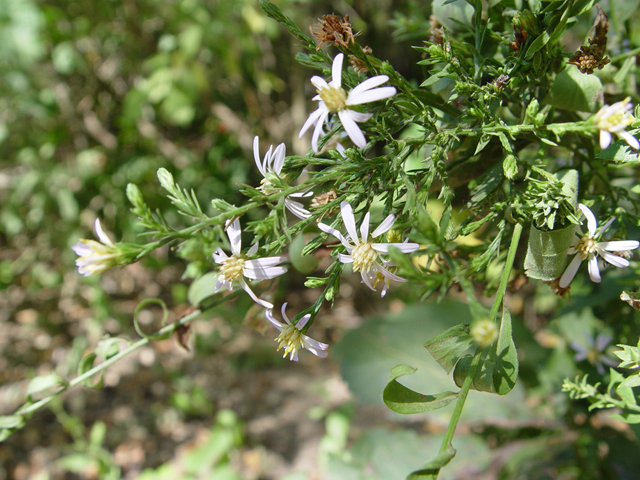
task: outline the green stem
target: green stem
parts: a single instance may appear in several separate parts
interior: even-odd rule
[[[510,246],[501,279],[491,311],[490,316],[491,320],[495,320],[501,303],[505,293],[514,261],[519,241],[523,228],[522,224],[518,224],[515,225]]]
[[[476,352],[464,381],[459,395],[449,424],[440,449],[440,454],[450,448],[452,440],[470,389],[481,361],[486,349],[478,348]],[[491,312],[491,318],[495,319],[498,310],[504,296],[516,253],[519,241],[523,228],[521,224],[516,224],[513,233],[512,238],[500,283]]]
[[[68,383],[60,390],[34,403],[25,406],[16,411],[14,415],[24,415],[35,411],[47,404],[56,397],[73,387],[80,384],[106,369],[113,364],[135,351],[151,342],[150,338],[144,338],[132,344],[127,348],[93,368],[82,374],[76,377]],[[173,333],[177,327],[185,324],[192,320],[202,313],[199,309],[187,315],[176,322],[168,325],[157,331],[155,335],[165,335]]]

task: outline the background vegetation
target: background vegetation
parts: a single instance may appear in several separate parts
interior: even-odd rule
[[[93,238],[93,220],[98,217],[112,237],[135,243],[140,232],[125,196],[126,183],[137,183],[152,208],[168,205],[159,191],[156,170],[164,166],[182,187],[193,190],[205,210],[214,196],[241,205],[238,184],[260,182],[250,146],[256,134],[264,145],[286,142],[289,153],[305,154],[309,147],[296,136],[310,109],[310,71],[295,62],[296,41],[251,0],[93,0],[89,2],[0,0],[0,243],[0,323],[0,414],[9,415],[23,402],[30,378],[54,372],[64,378],[74,377],[83,354],[107,336],[136,339],[131,316],[138,302],[152,295],[166,300],[173,321],[186,311],[189,280],[211,269],[210,252],[164,249],[143,262],[86,279],[77,274],[71,247],[80,238]],[[275,352],[272,335],[247,298],[239,298],[194,323],[188,351],[172,339],[155,343],[108,370],[101,391],[80,387],[37,413],[0,447],[0,479],[63,478],[368,479],[399,479],[425,462],[425,452],[437,449],[451,409],[408,418],[389,413],[380,398],[391,367],[402,362],[429,373],[429,385],[412,384],[430,391],[450,388],[450,381],[425,353],[422,343],[451,326],[468,320],[468,310],[452,295],[443,304],[419,303],[409,289],[395,289],[383,301],[364,290],[355,278],[345,279],[335,308],[322,316],[314,337],[332,344],[329,360],[302,355],[300,364],[292,364]],[[639,478],[638,427],[610,418],[608,412],[589,412],[587,402],[573,401],[560,391],[563,379],[585,373],[599,379],[596,365],[576,361],[570,343],[604,331],[635,344],[638,323],[632,308],[620,307],[620,327],[605,326],[603,301],[616,297],[626,280],[622,278],[591,296],[579,284],[572,290],[572,303],[554,296],[546,285],[534,282],[515,288],[509,299],[521,364],[521,378],[515,390],[500,399],[474,391],[457,440],[458,455],[441,478]],[[429,37],[431,7],[419,1],[281,1],[277,5],[303,29],[325,13],[348,14],[360,41],[411,81],[422,82],[421,52],[411,48]],[[638,1],[609,2],[613,52],[639,46]],[[294,307],[310,303],[302,275],[289,275],[277,293]],[[565,42],[565,52],[574,52],[585,40],[593,17],[585,15]],[[466,15],[459,0],[450,15]],[[637,71],[637,61],[627,67],[631,79]],[[180,227],[182,219],[176,214],[167,220]],[[139,319],[151,331],[155,319]],[[610,83],[610,69],[601,74]]]

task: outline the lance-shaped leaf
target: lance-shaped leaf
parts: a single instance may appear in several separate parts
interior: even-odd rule
[[[454,457],[456,453],[455,449],[449,445],[447,449],[439,453],[435,458],[430,461],[423,467],[419,470],[413,472],[408,476],[406,480],[436,480],[440,469],[448,464]]]
[[[517,379],[519,367],[515,345],[512,338],[511,315],[505,306],[498,339],[491,348],[477,371],[471,387],[476,390],[503,395],[509,393],[515,385]],[[458,362],[454,371],[454,380],[457,386],[461,387],[468,373],[472,359],[472,355],[467,355]]]
[[[548,95],[543,99],[542,104],[550,104],[557,108],[572,111],[595,112],[602,106],[603,100],[603,87],[599,78],[594,75],[585,75],[579,72],[578,68],[572,65],[557,75],[551,87]]]
[[[438,362],[443,369],[449,374],[456,364],[467,350],[473,345],[473,340],[469,333],[469,324],[459,324],[449,329],[427,342],[425,346],[434,359]]]
[[[397,378],[415,373],[416,369],[406,365],[399,365],[392,368],[389,382],[385,388],[383,394],[383,399],[388,408],[397,413],[404,414],[415,414],[438,409],[445,406],[458,397],[458,393],[452,392],[445,392],[434,395],[429,395],[421,394],[412,390],[397,382]]]

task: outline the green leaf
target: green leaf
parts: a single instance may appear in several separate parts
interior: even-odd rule
[[[594,75],[581,74],[577,68],[573,64],[558,74],[552,85],[548,95],[543,99],[542,103],[552,105],[557,108],[573,111],[595,112],[602,106],[603,100],[603,87],[599,78]]]
[[[397,413],[404,414],[415,414],[438,409],[444,407],[458,397],[458,393],[450,392],[445,392],[435,395],[427,395],[421,394],[410,389],[397,382],[397,378],[415,373],[416,369],[406,365],[399,365],[392,368],[389,382],[383,391],[383,400],[389,409]]]
[[[527,252],[524,263],[525,273],[528,277],[545,281],[551,281],[558,277],[563,273],[566,263],[568,251],[575,237],[576,226],[572,224],[562,229],[545,232],[537,229],[534,225],[531,226]]]
[[[78,376],[83,375],[94,367],[94,362],[97,357],[96,353],[90,353],[83,357],[78,366]],[[82,382],[86,387],[94,389],[101,389],[105,383],[103,381],[104,371],[100,373],[100,376],[96,382],[92,382],[90,377],[86,379]]]
[[[17,415],[11,415],[7,416],[0,416],[0,429],[9,429],[18,428],[24,425],[24,417]]]
[[[634,162],[636,163],[640,161],[640,154],[634,150],[625,142],[621,140],[614,143],[596,155],[596,159],[620,163]]]
[[[55,374],[48,374],[50,375],[39,376],[32,379],[29,384],[27,392],[27,397],[31,397],[33,394],[40,393],[44,391],[60,385],[64,385],[66,382],[59,375]]]
[[[188,299],[191,305],[198,307],[202,301],[216,294],[215,289],[216,281],[219,274],[218,272],[209,272],[196,280],[190,285],[188,293]]]
[[[550,36],[548,32],[544,31],[543,30],[542,34],[537,37],[528,47],[527,52],[525,56],[525,60],[531,60],[535,53],[544,47],[550,40]]]
[[[456,451],[450,444],[447,449],[439,453],[435,458],[431,460],[423,467],[419,470],[412,472],[407,478],[407,480],[436,480],[440,469],[448,464],[456,455]]]
[[[303,235],[300,234],[294,238],[289,247],[289,251],[291,263],[295,269],[304,274],[309,274],[313,272],[319,263],[319,259],[312,255],[303,255],[302,252],[305,246]]]
[[[517,176],[518,170],[517,160],[515,156],[509,153],[504,159],[502,165],[504,174],[507,179],[512,180]]]
[[[511,317],[508,309],[504,306],[502,320],[498,340],[491,348],[476,373],[471,388],[480,391],[505,395],[513,389],[517,380],[519,367],[515,345],[512,338],[512,332]],[[457,386],[462,386],[469,370],[473,356],[468,355],[460,359],[454,370],[454,380]]]
[[[640,386],[640,373],[636,373],[636,374],[630,376],[625,379],[620,385],[622,387],[627,387],[631,388],[635,387]]]
[[[473,341],[469,333],[469,324],[460,324],[450,328],[436,337],[428,341],[425,346],[431,355],[445,371],[448,375],[464,353],[473,345]]]
[[[496,350],[496,366],[493,377],[496,390],[499,395],[504,395],[510,392],[514,387],[518,377],[519,365],[516,348],[512,336],[512,325],[511,316],[508,308],[504,307],[503,314]]]

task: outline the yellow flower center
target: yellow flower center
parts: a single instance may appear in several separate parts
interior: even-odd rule
[[[625,127],[633,123],[633,117],[629,115],[625,110],[621,109],[606,118],[605,118],[600,121],[600,128],[604,130],[608,130],[612,129],[616,127],[624,126]]]
[[[368,270],[377,258],[378,254],[372,247],[372,242],[359,243],[352,251],[351,254],[353,261],[353,271],[356,272],[363,270],[364,271]]]
[[[581,256],[583,260],[588,258],[592,254],[596,253],[596,241],[591,237],[585,234],[580,240],[577,245],[576,250]]]
[[[234,255],[223,262],[220,268],[221,274],[226,280],[230,282],[235,280],[242,276],[243,269],[245,261],[244,259]]]
[[[302,333],[297,329],[295,325],[288,325],[283,328],[280,334],[275,340],[279,342],[278,350],[285,348],[284,355],[285,358],[289,353],[293,357],[297,351],[303,348],[303,341]]]
[[[601,355],[601,351],[600,353],[595,347],[588,349],[587,355],[587,359],[591,364],[595,364],[599,359]]]
[[[326,105],[330,112],[336,113],[346,108],[346,102],[347,96],[345,92],[341,87],[329,87],[318,90],[318,93]]]

